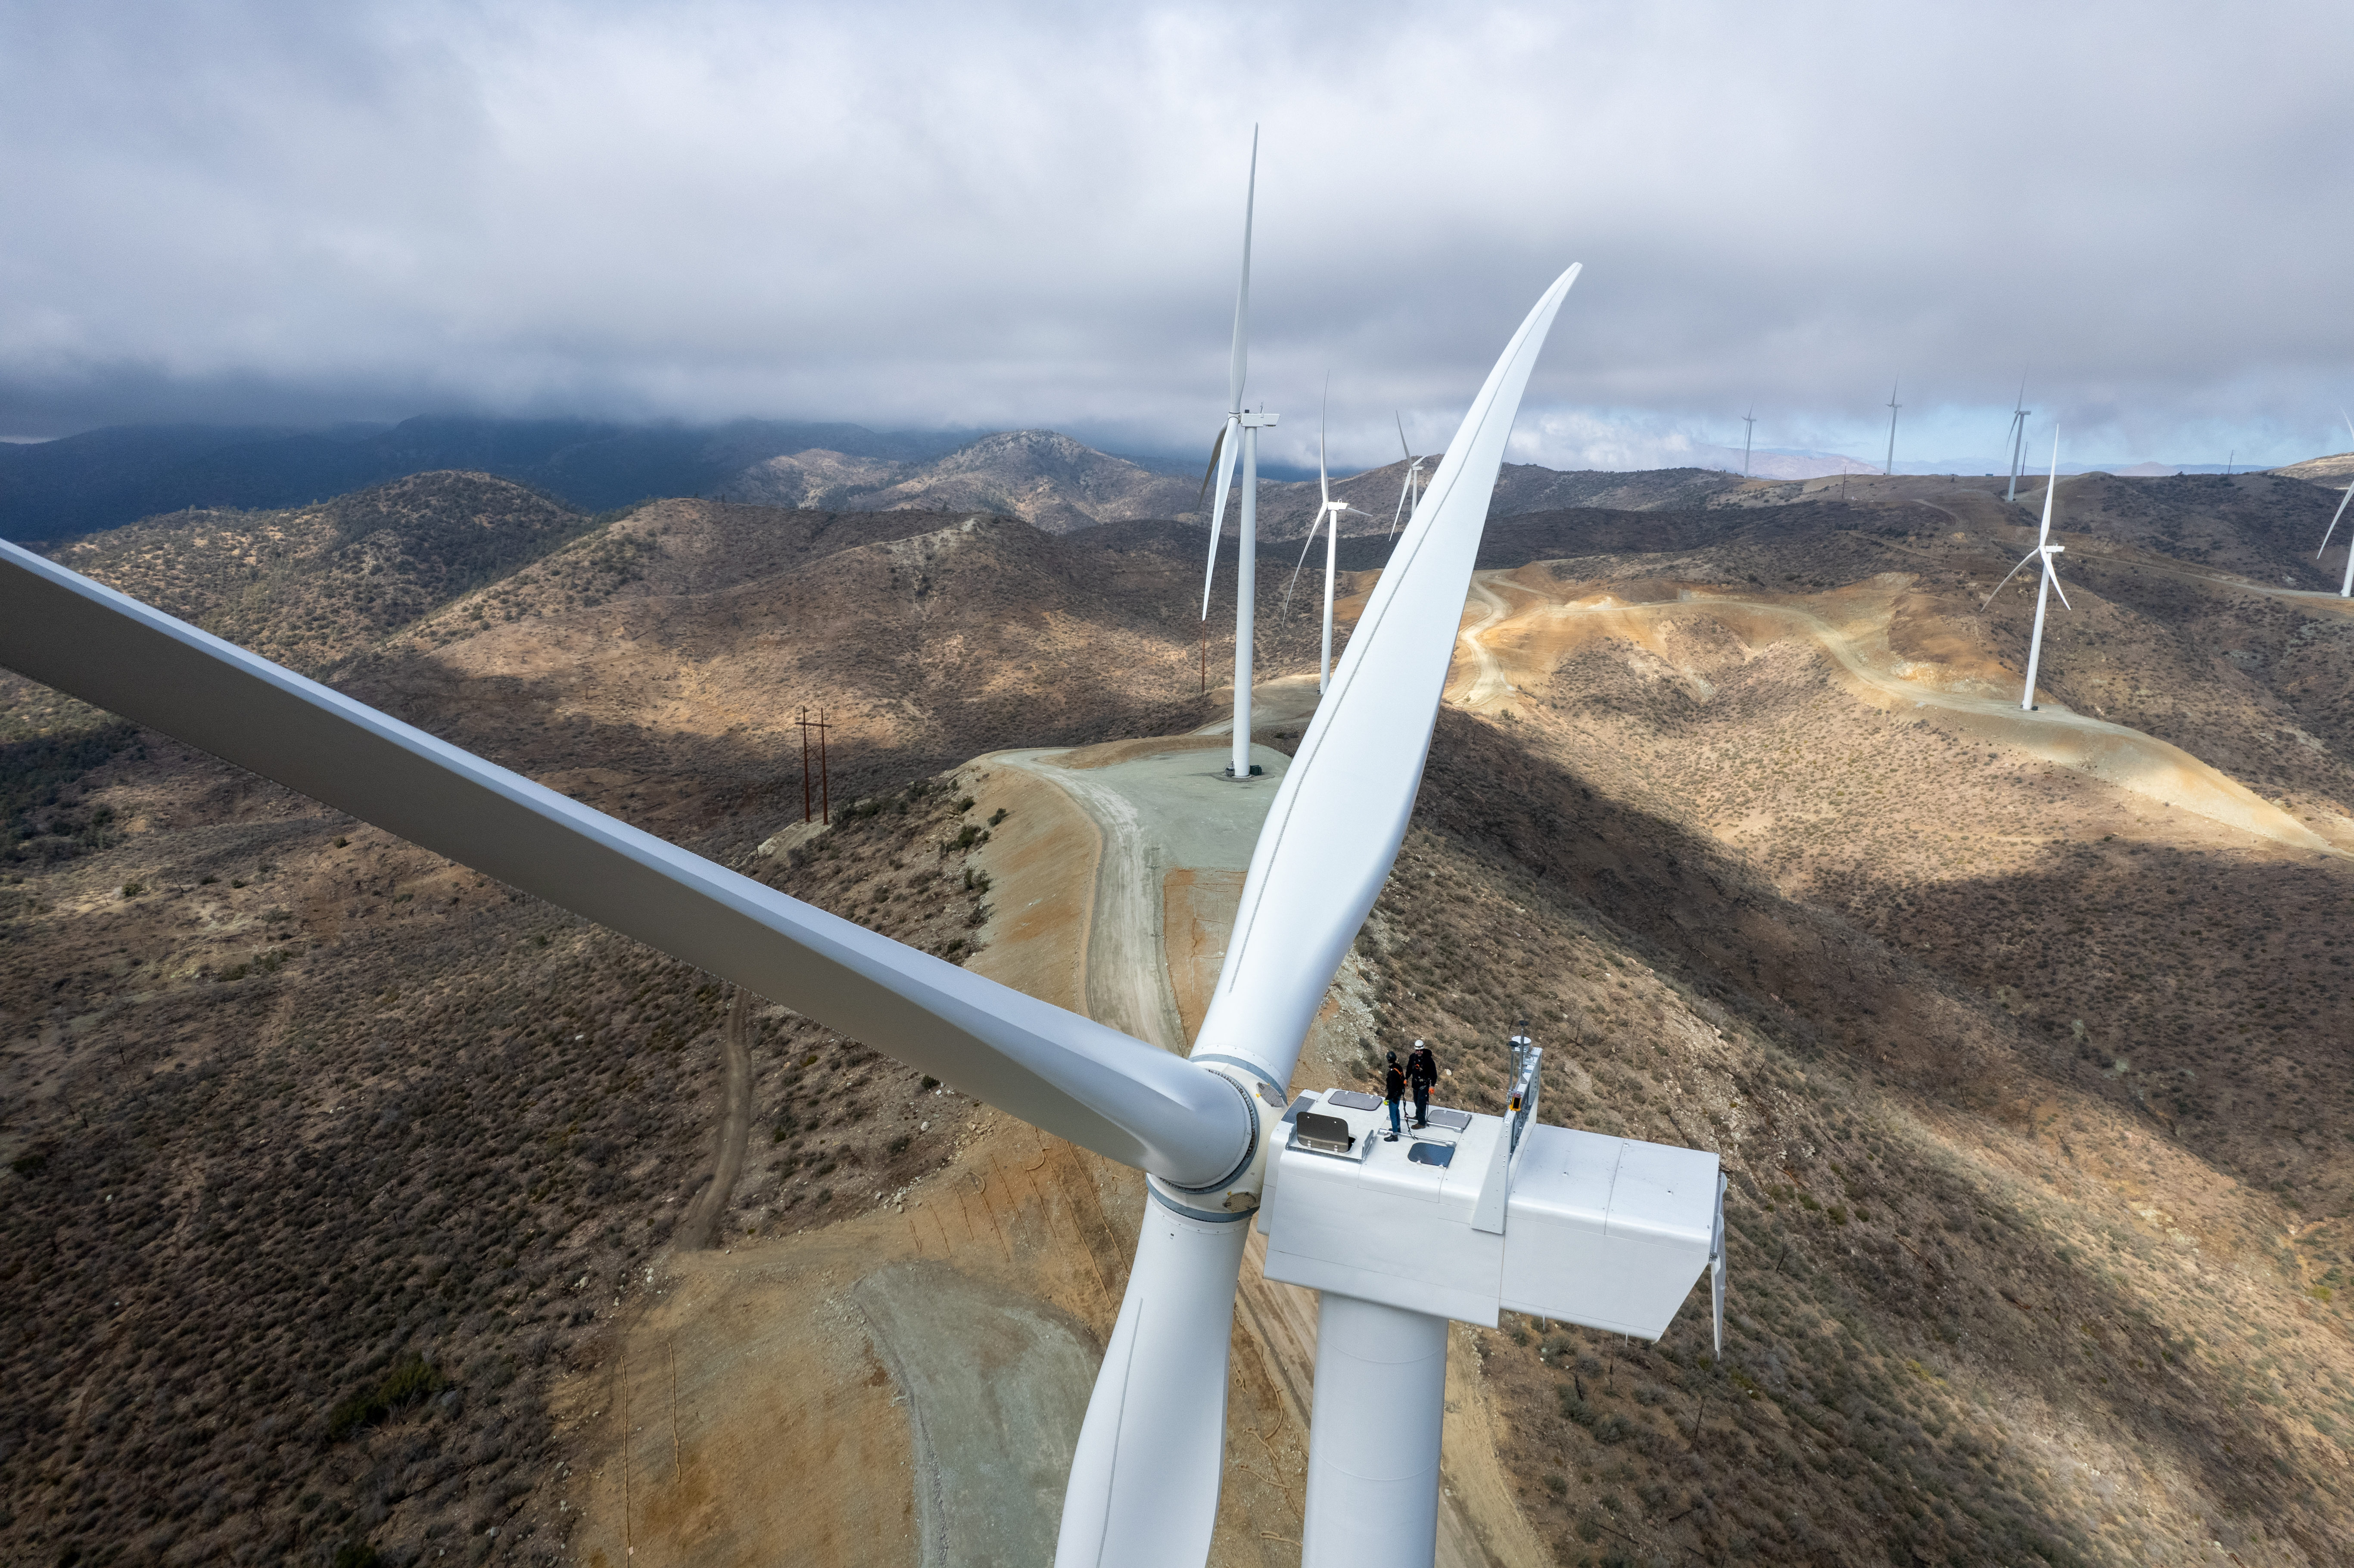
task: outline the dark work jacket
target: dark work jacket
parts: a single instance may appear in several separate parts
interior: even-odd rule
[[[1396,1065],[1393,1065],[1388,1067],[1385,1079],[1385,1095],[1387,1099],[1394,1101],[1403,1099],[1405,1090],[1405,1077]]]
[[[1424,1086],[1435,1086],[1437,1075],[1434,1053],[1426,1048],[1411,1052],[1406,1059],[1406,1074],[1409,1083]]]

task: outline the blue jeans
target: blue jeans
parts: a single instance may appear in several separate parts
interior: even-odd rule
[[[1391,1124],[1391,1135],[1394,1139],[1401,1133],[1401,1100],[1394,1098],[1386,1100]]]

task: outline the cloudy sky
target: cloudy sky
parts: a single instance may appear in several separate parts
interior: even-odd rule
[[[1649,466],[1739,438],[1753,401],[1760,445],[1880,454],[1892,379],[1903,378],[1900,458],[1995,461],[2022,370],[2043,440],[2055,417],[2077,461],[2281,462],[2350,445],[2336,410],[2354,399],[2347,69],[2354,26],[2342,4],[1899,4],[950,5],[636,3],[0,4],[0,158],[10,212],[0,250],[0,434],[45,435],[143,420],[318,422],[462,410],[683,418],[822,418],[897,428],[1053,426],[1119,450],[1179,452],[1205,445],[1221,415],[1250,127],[1262,125],[1250,392],[1281,412],[1287,452],[1312,460],[1316,403],[1328,370],[1335,459],[1354,464],[1394,456],[1394,408],[1422,450],[1441,445],[1519,316],[1566,262],[1585,264],[1523,410],[1516,457],[1564,466]]]

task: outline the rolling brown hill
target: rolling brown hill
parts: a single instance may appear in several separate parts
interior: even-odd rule
[[[730,500],[796,506],[856,507],[863,510],[935,509],[986,513],[1019,517],[1050,533],[1065,533],[1111,520],[1182,515],[1192,511],[1199,487],[1093,450],[1057,432],[1024,429],[989,436],[942,457],[923,462],[889,462],[820,450],[774,457],[748,467],[731,480],[722,493]]]
[[[1690,1316],[1657,1349],[1523,1319],[1473,1336],[1518,1513],[1553,1561],[1985,1562],[2338,1561],[2349,1531],[2354,1357],[2341,1290],[2354,1247],[2343,1028],[2329,1000],[2346,965],[2354,645],[2338,601],[2277,585],[2310,509],[2293,482],[2085,479],[2060,492],[2071,598],[2046,636],[2045,700],[2180,750],[2180,791],[2062,755],[2009,721],[2030,607],[2015,587],[1982,609],[2033,516],[1965,486],[1646,511],[1575,509],[1497,519],[1406,852],[1338,987],[1364,1062],[1416,1035],[1439,1044],[1465,1103],[1495,1101],[1494,1041],[1523,1015],[1550,1047],[1547,1118],[1718,1149],[1734,1182],[1731,1320],[1721,1361]],[[11,820],[0,953],[0,1257],[10,1399],[0,1412],[0,1544],[20,1560],[556,1560],[583,1497],[567,1420],[665,1289],[663,1260],[708,1234],[752,1257],[837,1234],[970,1146],[982,1113],[817,1025],[13,676],[0,681]],[[1174,734],[1203,722],[1196,531],[1123,523],[1062,535],[969,511],[827,512],[677,500],[587,520],[474,476],[266,521],[174,520],[72,563],[307,662],[336,685],[640,824],[928,948],[970,958],[1031,892],[965,761],[996,748]],[[832,715],[839,828],[783,853],[801,819],[798,709]],[[756,1109],[748,1171],[715,1191],[724,1080],[743,1061]],[[1297,613],[1262,649],[1270,672],[1304,668],[1311,627]],[[1106,1290],[1130,1241],[1076,1204]]]

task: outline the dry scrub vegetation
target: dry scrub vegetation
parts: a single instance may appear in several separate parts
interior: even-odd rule
[[[1509,1415],[1502,1455],[1528,1514],[1564,1564],[1661,1561],[2054,1563],[2192,1561],[2218,1539],[2246,1562],[2332,1562],[2346,1514],[2340,1437],[2354,1431],[2354,1362],[2327,1284],[2348,1238],[2310,1229],[2128,1103],[2051,1064],[2019,1019],[1809,903],[1786,900],[1735,857],[1524,751],[1517,726],[1445,715],[1415,832],[1356,953],[1380,1021],[1363,1059],[1425,1036],[1455,1073],[1445,1097],[1494,1110],[1503,1095],[1502,1024],[1527,1016],[1548,1052],[1544,1119],[1722,1151],[1732,1181],[1733,1267],[1725,1356],[1711,1354],[1704,1288],[1659,1347],[1518,1318],[1481,1340],[1486,1373]]]
[[[1726,1354],[1709,1353],[1701,1297],[1659,1348],[1520,1319],[1480,1340],[1522,1505],[1560,1563],[2105,1563],[2342,1561],[2354,1394],[2341,1274],[2349,1260],[2346,1035],[2326,1003],[2347,969],[2342,864],[2120,809],[2116,791],[1981,742],[1950,720],[1860,705],[1809,643],[1744,639],[1695,613],[1649,641],[1583,641],[1487,714],[1442,715],[1413,835],[1342,981],[1363,1005],[1363,1065],[1419,1035],[1440,1044],[1451,1099],[1495,1107],[1505,1026],[1525,1015],[1548,1050],[1548,1118],[1721,1150],[1735,1182]],[[565,1549],[549,1395],[608,1355],[611,1329],[721,1162],[726,1052],[749,1053],[749,1145],[710,1239],[728,1246],[886,1203],[949,1153],[972,1107],[854,1042],[58,694],[0,676],[0,1555],[26,1563],[555,1560]],[[61,557],[780,889],[960,961],[992,902],[963,761],[991,749],[1170,733],[1201,723],[1197,532],[1126,524],[1065,537],[952,513],[824,514],[677,500],[588,519],[482,475],[427,475],[293,513],[155,519]],[[2055,613],[2045,663],[2053,698],[2169,738],[2317,823],[2346,816],[2354,652],[2341,620],[2221,579],[2220,567],[2276,584],[2328,508],[2310,486],[2063,481],[2073,616]],[[1650,602],[1691,585],[1823,605],[1902,573],[1889,649],[1958,684],[2008,681],[2023,654],[2023,601],[1976,607],[2021,549],[2031,514],[1960,487],[1853,504],[1727,491],[1705,512],[1568,512],[1499,520],[1482,560]],[[829,711],[837,825],[799,832],[801,705]],[[1275,623],[1286,572],[1260,572],[1263,668],[1313,660],[1313,615]]]

